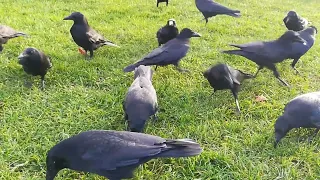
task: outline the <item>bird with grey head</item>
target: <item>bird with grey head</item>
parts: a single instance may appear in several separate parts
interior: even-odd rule
[[[158,110],[157,96],[154,88],[152,84],[152,79],[153,73],[152,69],[148,66],[141,65],[135,69],[134,77],[134,81],[131,85],[126,95],[125,99],[123,103],[123,109],[125,113],[125,118],[128,122],[128,130],[135,132],[142,132],[145,126],[146,121],[148,120],[150,116],[154,116],[153,117],[155,121],[157,118],[156,114]]]
[[[174,19],[169,19],[167,22],[167,24],[159,29],[156,34],[157,39],[158,41],[158,45],[161,46],[161,45],[166,43],[172,39],[176,38],[176,37],[179,33],[179,31],[177,27],[176,22]]]
[[[299,31],[303,30],[304,29],[308,26],[309,23],[308,20],[298,15],[295,11],[292,10],[288,12],[286,16],[283,20],[284,23],[288,30]]]
[[[42,89],[44,89],[45,83],[44,84],[45,74],[46,76],[48,70],[52,67],[51,59],[42,52],[35,48],[29,47],[30,48],[26,48],[19,56],[18,59],[19,59],[18,63],[21,65],[22,65],[24,71],[28,74],[30,74],[34,76],[41,76]]]
[[[274,148],[276,148],[281,139],[286,136],[289,131],[294,128],[316,128],[314,135],[309,137],[309,142],[314,137],[315,137],[318,132],[320,128],[320,92],[313,92],[298,96],[290,101],[284,108],[284,112],[276,121],[274,126],[275,132],[275,137]]]

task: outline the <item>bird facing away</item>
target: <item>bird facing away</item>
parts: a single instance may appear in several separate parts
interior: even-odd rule
[[[175,66],[177,70],[181,71],[188,71],[188,70],[180,68],[179,65],[180,60],[184,57],[185,57],[189,49],[190,38],[193,37],[201,37],[201,35],[195,32],[188,28],[184,28],[179,34],[177,37],[169,41],[165,44],[153,50],[153,51],[137,62],[124,68],[123,72],[130,72],[134,70],[137,66],[143,65],[147,66],[156,65],[155,71],[157,68],[157,66],[166,66],[171,64]]]
[[[289,59],[293,59],[293,61],[291,65],[294,70],[298,73],[300,72],[294,67],[299,60],[301,56],[302,56],[309,51],[314,44],[316,38],[315,37],[317,33],[317,29],[315,26],[311,26],[299,32],[298,32],[301,38],[303,38],[306,42],[306,44],[305,44],[298,42],[294,42],[292,45],[292,50],[289,56]]]
[[[168,6],[168,4],[169,0],[157,0],[157,8],[159,4],[159,3],[164,2],[166,2],[166,6]]]
[[[7,43],[8,40],[16,37],[22,36],[26,36],[28,35],[22,32],[18,32],[10,27],[9,26],[1,25],[0,26],[0,53],[2,52],[3,48],[3,46],[2,45]]]
[[[275,64],[283,61],[287,59],[292,49],[292,43],[296,42],[303,43],[307,43],[299,35],[299,33],[292,31],[287,31],[279,38],[275,40],[271,41],[261,41],[238,45],[234,44],[230,44],[230,45],[241,49],[237,50],[233,50],[221,51],[224,53],[238,55],[242,56],[254,62],[258,65],[258,69],[254,76],[255,78],[259,71],[265,67],[271,70],[276,78],[281,81],[284,85],[289,86],[285,81],[280,78],[280,75],[276,68]]]
[[[313,135],[308,139],[310,140],[317,134],[320,128],[320,92],[313,92],[298,96],[292,100],[286,105],[284,109],[284,113],[277,119],[274,126],[275,130],[275,138],[274,149],[280,141],[291,129],[303,127],[304,128],[317,128]]]
[[[158,45],[161,46],[161,45],[166,43],[170,40],[176,37],[179,33],[178,29],[176,25],[176,21],[173,19],[169,19],[167,22],[167,24],[159,29],[156,34],[156,36],[158,40]]]
[[[122,131],[100,130],[95,130],[93,131],[86,131],[62,141],[57,144],[48,151],[46,161],[47,169],[46,176],[46,180],[53,180],[56,175],[61,169],[68,168],[73,170],[94,173],[112,180],[119,180],[134,177],[133,172],[139,165],[156,158],[173,157],[186,157],[199,155],[202,151],[200,145],[194,141],[189,139],[180,139],[174,140],[166,139],[156,136],[141,133]]]
[[[208,18],[213,17],[217,15],[227,15],[235,17],[240,17],[240,11],[238,10],[233,10],[226,7],[212,0],[195,0],[196,6],[199,11],[203,14],[205,21],[206,19],[206,25],[208,22]]]
[[[140,65],[139,67],[135,69],[135,73],[134,75],[135,79],[128,91],[124,102],[123,107],[125,114],[125,118],[128,122],[128,128],[133,132],[142,132],[144,128],[146,122],[150,116],[154,116],[155,120],[158,107],[157,101],[157,97],[156,92],[152,84],[152,78],[153,72],[151,68],[147,66]]]
[[[91,52],[90,53],[90,58],[94,57],[93,56],[93,51],[105,45],[118,47],[117,45],[110,41],[106,39],[100,34],[92,28],[89,25],[87,20],[83,14],[79,12],[73,12],[72,14],[64,18],[63,20],[72,20],[74,23],[71,28],[70,31],[74,41],[76,44],[84,49],[84,54],[87,55],[87,51]]]
[[[240,89],[240,85],[243,80],[246,79],[253,78],[253,76],[249,74],[248,74],[241,72],[243,71],[237,70],[225,64],[219,63],[218,64],[211,67],[206,71],[202,75],[207,79],[214,91],[215,92],[218,90],[230,89],[235,99],[237,113],[240,113],[240,109],[238,99],[238,93]]]
[[[37,76],[37,75],[41,76],[42,89],[44,89],[44,82],[45,76],[47,72],[52,66],[50,59],[42,52],[34,48],[28,47],[30,48],[26,48],[19,56],[18,59],[19,59],[18,63],[22,65],[23,69],[27,74],[32,74],[30,75]]]
[[[299,16],[295,11],[290,11],[286,14],[288,15],[283,19],[283,21],[288,30],[299,31],[300,31],[306,28],[309,22],[304,18]]]

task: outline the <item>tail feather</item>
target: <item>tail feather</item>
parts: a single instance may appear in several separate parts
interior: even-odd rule
[[[199,155],[202,151],[202,149],[198,143],[192,140],[188,139],[178,139],[176,140],[167,140],[166,142],[166,146],[167,144],[166,150],[159,154],[158,157],[186,157]]]
[[[227,15],[235,17],[240,17],[241,16],[240,11],[236,10],[231,13],[228,13]]]

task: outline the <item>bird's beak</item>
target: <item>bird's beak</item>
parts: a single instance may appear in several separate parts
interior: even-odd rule
[[[297,36],[292,40],[295,42],[299,42],[304,44],[305,45],[307,43],[304,39],[299,36]]]
[[[202,36],[198,33],[197,32],[193,32],[192,37],[200,37]]]
[[[64,20],[72,20],[72,17],[70,16],[68,16],[63,19]]]
[[[26,57],[28,57],[28,55],[24,53],[21,53],[18,57],[18,59],[22,59]]]

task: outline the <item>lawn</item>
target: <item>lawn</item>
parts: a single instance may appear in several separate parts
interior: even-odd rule
[[[46,168],[45,159],[47,151],[58,142],[82,131],[95,129],[114,130],[125,130],[126,126],[123,116],[122,102],[133,79],[133,73],[123,73],[122,69],[127,65],[139,59],[158,45],[154,34],[170,18],[174,18],[179,28],[189,27],[203,36],[191,39],[191,47],[189,53],[181,62],[182,67],[189,69],[191,73],[180,73],[171,66],[161,67],[154,73],[153,84],[157,92],[160,110],[158,121],[149,123],[144,132],[167,138],[191,138],[200,143],[204,150],[200,156],[189,158],[152,160],[137,169],[135,179],[169,179],[290,179],[318,179],[320,175],[319,137],[310,144],[305,140],[314,131],[304,130],[293,130],[282,140],[277,149],[273,149],[274,133],[273,125],[276,119],[283,111],[284,105],[291,99],[300,94],[319,90],[320,68],[319,64],[320,48],[317,42],[311,50],[298,62],[297,67],[301,74],[297,76],[290,66],[289,60],[277,65],[281,77],[290,84],[291,88],[285,87],[275,78],[270,70],[263,69],[256,78],[245,81],[239,94],[240,105],[242,112],[239,116],[235,114],[235,104],[230,91],[219,91],[214,94],[208,82],[202,77],[202,72],[215,63],[222,62],[251,74],[255,73],[257,66],[245,58],[221,54],[221,50],[230,49],[227,43],[244,43],[257,40],[271,40],[280,36],[286,29],[282,21],[287,11],[294,9],[301,15],[309,19],[313,25],[320,27],[318,20],[320,17],[318,0],[219,0],[220,3],[241,11],[243,17],[218,16],[210,19],[206,27],[202,16],[196,8],[194,0],[172,0],[167,8],[163,2],[157,9],[155,0],[114,0],[96,1],[92,0],[76,1],[6,0],[2,0],[0,8],[0,18],[2,23],[29,34],[30,38],[17,38],[10,41],[5,46],[0,58],[0,179],[9,180],[19,179],[28,180],[44,179]],[[72,22],[61,20],[74,11],[81,11],[87,18],[90,25],[110,40],[121,46],[121,48],[104,47],[96,51],[93,59],[88,61],[80,54],[69,32]],[[53,64],[46,77],[46,90],[40,91],[40,77],[31,77],[25,74],[16,60],[25,47],[37,47],[51,57]],[[66,170],[62,170],[55,179],[105,179],[96,175]],[[256,95],[264,95],[268,100],[264,102],[255,102]],[[33,82],[31,89],[25,82]]]

